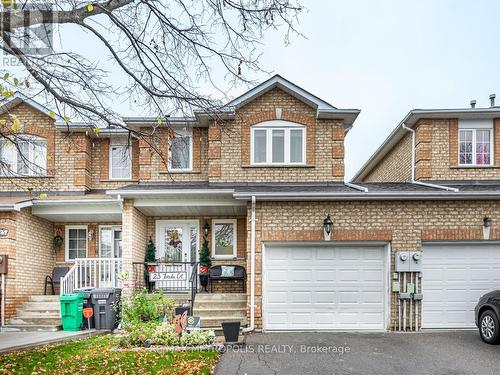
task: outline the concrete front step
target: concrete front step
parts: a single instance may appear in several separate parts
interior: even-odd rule
[[[62,325],[27,325],[23,324],[19,325],[15,324],[9,324],[4,327],[5,332],[53,332],[58,331],[62,329]]]
[[[194,308],[194,310],[199,309],[208,309],[206,308],[212,309],[220,307],[223,308],[230,308],[245,309],[246,311],[246,301],[199,301],[195,299]]]
[[[61,325],[61,319],[59,316],[53,317],[46,317],[38,315],[30,316],[21,316],[17,315],[9,320],[8,324],[13,325],[54,325],[56,326]]]
[[[198,293],[195,298],[195,301],[204,301],[202,302],[209,301],[242,301],[246,302],[246,294],[238,293]]]
[[[59,302],[59,295],[33,295],[29,297],[29,302]]]
[[[14,318],[38,318],[36,317],[45,318],[59,318],[60,320],[60,312],[58,311],[49,311],[45,312],[35,311],[19,310]]]
[[[222,316],[228,316],[233,317],[237,320],[246,317],[246,309],[236,308],[194,308],[193,315],[202,317],[203,319],[211,317]]]
[[[31,302],[29,301],[24,303],[22,307],[23,309],[32,310],[38,310],[42,309],[51,310],[60,310],[60,305],[59,301],[57,302]]]
[[[231,316],[219,316],[215,317],[209,317],[201,318],[201,323],[200,321],[201,328],[221,329],[223,321],[224,322],[231,322],[240,321],[241,325],[241,327],[245,327],[247,324],[247,320],[246,318],[242,318],[238,319]]]

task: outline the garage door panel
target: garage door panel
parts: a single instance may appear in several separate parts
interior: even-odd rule
[[[263,316],[265,329],[271,330],[362,329],[384,329],[385,322],[384,313],[385,257],[383,248],[361,247],[293,247],[274,246],[266,248],[265,254]],[[281,276],[277,278],[271,274],[279,270]],[[311,258],[306,263],[302,258]],[[275,250],[280,256],[274,255]]]
[[[491,290],[500,288],[500,246],[492,244],[429,244],[423,246],[423,291],[424,295],[423,306],[423,328],[474,328],[474,308],[480,296]]]

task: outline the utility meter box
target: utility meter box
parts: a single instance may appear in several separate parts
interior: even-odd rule
[[[410,267],[409,252],[407,251],[399,251],[396,253],[395,268],[396,272],[410,272]]]
[[[413,272],[422,272],[422,253],[419,251],[412,251],[409,253],[410,263],[410,271]]]
[[[396,253],[395,268],[396,272],[422,272],[422,253],[419,251],[400,251]]]

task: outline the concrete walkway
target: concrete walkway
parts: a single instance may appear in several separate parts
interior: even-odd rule
[[[94,336],[108,333],[108,331],[102,331],[91,330],[89,331],[69,332],[65,331],[47,332],[0,332],[0,353],[3,353],[26,349],[43,345],[67,341]]]

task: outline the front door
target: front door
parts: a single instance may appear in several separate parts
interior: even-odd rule
[[[177,221],[163,220],[158,220],[156,224],[157,245],[156,250],[156,256],[163,263],[172,263],[160,266],[159,272],[185,273],[186,275],[179,280],[173,281],[156,281],[156,288],[171,290],[187,290],[189,287],[189,282],[192,271],[192,263],[196,262],[197,258],[198,236],[198,221],[182,220]]]
[[[103,287],[108,286],[116,286],[116,278],[121,271],[120,268],[120,263],[116,259],[122,258],[122,229],[118,226],[100,226],[99,231],[99,257],[101,258],[99,274],[99,285]]]

